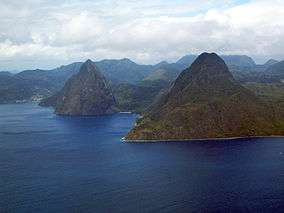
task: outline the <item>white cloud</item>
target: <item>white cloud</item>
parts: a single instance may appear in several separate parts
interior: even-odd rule
[[[79,61],[89,58],[96,60],[107,58],[119,58],[128,57],[141,63],[153,63],[162,60],[173,60],[187,53],[200,53],[204,51],[216,52],[224,54],[246,54],[260,58],[275,57],[284,59],[283,49],[284,45],[284,2],[277,0],[266,1],[262,0],[254,0],[241,4],[236,1],[221,0],[213,1],[198,0],[188,1],[180,0],[174,1],[150,0],[142,1],[128,0],[116,1],[112,0],[100,1],[37,1],[33,0],[15,1],[0,0],[0,69],[8,69],[45,68],[75,61]]]

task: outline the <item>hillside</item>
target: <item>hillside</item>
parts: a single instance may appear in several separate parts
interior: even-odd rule
[[[146,115],[138,121],[136,126],[130,131],[126,138],[129,140],[156,140],[179,139],[216,138],[264,135],[284,135],[284,120],[279,111],[282,109],[275,105],[269,105],[249,90],[239,84],[233,77],[225,63],[220,57],[215,54],[202,53],[194,62],[190,67],[182,72],[167,93],[161,97]]]

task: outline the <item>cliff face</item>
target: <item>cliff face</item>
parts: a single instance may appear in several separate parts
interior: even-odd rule
[[[279,109],[275,106],[269,105],[261,101],[251,92],[235,81],[224,61],[218,55],[214,54],[202,53],[194,62],[190,67],[181,73],[168,92],[164,95],[155,103],[150,111],[141,119],[137,123],[136,127],[131,130],[126,138],[130,140],[148,140],[171,139],[186,139],[209,138],[235,137],[265,135],[284,135],[284,119],[280,116]]]
[[[104,77],[100,72],[96,66],[91,60],[87,60],[81,67],[79,73],[71,77],[66,83],[64,87],[58,94],[56,99],[55,112],[56,114],[65,115],[96,115],[109,114],[115,112],[115,107],[116,103],[112,93]]]

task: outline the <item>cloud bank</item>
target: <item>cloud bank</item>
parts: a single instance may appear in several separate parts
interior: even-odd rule
[[[104,0],[90,1],[86,0],[58,1],[32,0],[0,0],[0,70],[19,70],[37,68],[50,68],[76,61],[82,61],[88,58],[95,60],[107,58],[122,58],[127,57],[139,63],[154,63],[164,60],[173,61],[186,54],[198,54],[205,51],[223,54],[246,54],[262,61],[270,58],[284,59],[284,0],[257,0],[245,1],[237,0],[233,1],[225,0],[194,0],[190,1],[178,0],[174,1],[150,0],[141,1],[131,0]]]

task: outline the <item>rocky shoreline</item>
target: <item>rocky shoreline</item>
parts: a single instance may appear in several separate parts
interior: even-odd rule
[[[159,142],[163,143],[168,142],[191,142],[208,141],[212,140],[217,141],[233,140],[246,139],[250,139],[267,138],[283,138],[284,140],[284,136],[279,135],[274,135],[270,136],[250,136],[236,137],[218,138],[209,138],[191,139],[173,139],[149,140],[135,140],[125,139],[125,137],[121,138],[121,141],[127,143],[154,143]]]

